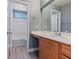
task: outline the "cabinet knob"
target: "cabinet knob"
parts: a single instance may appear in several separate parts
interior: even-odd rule
[[[7,34],[12,34],[12,32],[7,32]]]
[[[48,46],[48,49],[51,49],[52,47],[53,46]]]

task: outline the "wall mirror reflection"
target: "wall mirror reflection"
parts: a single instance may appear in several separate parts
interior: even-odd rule
[[[54,32],[68,32],[69,33],[71,32],[71,2],[69,0],[65,2],[62,1],[61,3],[59,3],[57,1],[51,2],[49,4],[47,3],[47,5],[45,5],[43,7],[41,7],[41,10],[42,10],[42,15],[41,15],[41,29],[42,31],[52,31],[53,32],[54,31]],[[62,3],[62,4],[61,4]]]

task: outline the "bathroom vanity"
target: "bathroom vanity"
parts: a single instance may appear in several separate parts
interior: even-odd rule
[[[71,40],[70,40],[70,37],[68,33],[66,36],[63,34],[63,36],[57,35],[55,34],[55,32],[45,32],[45,31],[44,32],[41,32],[41,31],[38,32],[38,31],[34,31],[34,32],[32,32],[32,34],[34,37],[37,37],[39,39],[39,59],[71,59]],[[61,34],[62,35],[62,34]],[[67,35],[68,35],[68,36]],[[64,36],[65,36],[65,37]]]

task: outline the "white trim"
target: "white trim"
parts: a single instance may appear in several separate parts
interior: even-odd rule
[[[57,13],[61,12],[55,9],[51,9],[51,13],[52,11],[57,12],[59,12]]]
[[[38,48],[31,48],[31,50],[30,48],[28,52],[32,52],[37,51],[40,49]]]
[[[61,32],[61,12],[59,12],[59,17],[60,15],[59,20],[60,20],[59,23],[59,32]]]
[[[52,15],[52,11],[60,13],[59,14],[59,23],[58,32],[62,31],[61,30],[61,12],[57,10],[53,9],[51,9],[51,17]]]
[[[28,5],[28,34],[27,45],[27,53],[29,49],[29,2]]]
[[[15,1],[12,0],[12,2],[14,2],[24,4],[28,4],[29,6],[29,2],[21,1],[13,0]]]

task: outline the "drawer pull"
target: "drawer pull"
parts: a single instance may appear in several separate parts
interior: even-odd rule
[[[52,47],[53,46],[48,46],[48,49],[51,49]]]

